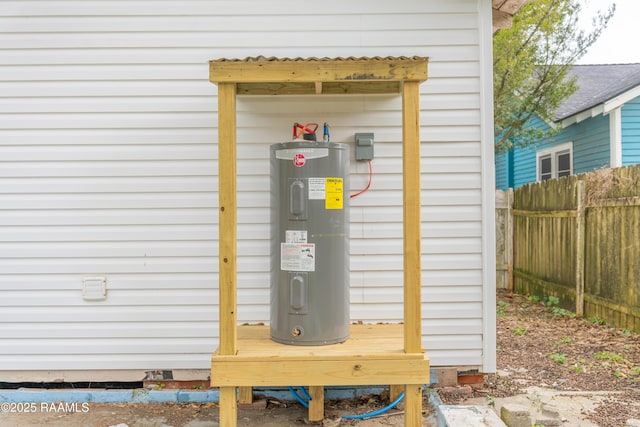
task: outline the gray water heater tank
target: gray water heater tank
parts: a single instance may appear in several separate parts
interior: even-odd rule
[[[272,145],[270,150],[271,168],[271,339],[277,342],[295,345],[322,345],[343,342],[349,337],[349,205],[348,188],[349,150],[346,144],[305,141],[296,141]]]

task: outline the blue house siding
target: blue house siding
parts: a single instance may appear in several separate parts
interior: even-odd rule
[[[541,149],[547,148],[550,144],[538,143],[534,143],[524,147],[515,149],[513,151],[512,173],[513,177],[512,187],[516,188],[525,184],[536,180],[536,152]],[[538,118],[530,119],[528,126],[538,127],[546,131],[550,128],[546,123]]]
[[[496,182],[496,188],[505,189],[510,186],[515,188],[537,180],[537,164],[536,153],[563,143],[573,142],[573,173],[579,173],[586,172],[609,166],[610,162],[609,129],[609,116],[598,115],[562,129],[553,135],[547,140],[513,150],[513,162],[507,162],[507,153],[496,156],[496,176],[506,177]],[[549,126],[538,118],[531,120],[531,125],[547,130]],[[634,132],[640,137],[640,115]],[[514,176],[510,183],[506,178],[510,172]],[[637,153],[640,157],[640,138]],[[637,106],[639,114],[640,112],[640,102]]]
[[[501,153],[496,153],[494,159],[496,172],[495,176],[496,184],[496,189],[506,190],[510,184],[508,178],[509,165],[508,162],[509,153],[505,152],[499,152]]]
[[[622,165],[624,166],[636,164],[640,164],[640,97],[636,97],[631,101],[625,104],[622,108]]]
[[[559,142],[573,141],[573,173],[577,174],[591,171],[605,167],[609,167],[610,163],[610,135],[609,116],[598,115],[563,129],[556,137],[556,141],[559,136],[563,137]]]

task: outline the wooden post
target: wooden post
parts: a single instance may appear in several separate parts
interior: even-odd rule
[[[391,402],[398,398],[401,394],[401,393],[405,391],[405,387],[406,386],[402,385],[392,384],[394,385],[390,385],[389,393],[389,397],[390,401]]]
[[[413,81],[406,81],[403,86],[402,100],[403,110],[403,198],[404,210],[403,214],[404,232],[404,336],[405,353],[422,352],[421,339],[421,265],[420,180],[420,165],[419,82]]]
[[[405,427],[422,427],[422,385],[407,385],[405,392]]]
[[[220,424],[219,422],[220,427],[237,427],[237,412],[236,391],[236,387],[220,387],[219,389],[220,403],[219,416]]]
[[[324,417],[324,386],[309,386],[309,394],[312,398],[309,404],[309,421],[311,422],[322,421]]]
[[[576,185],[577,210],[576,221],[576,237],[575,241],[576,247],[576,267],[575,275],[576,287],[575,310],[578,317],[584,316],[584,274],[585,242],[586,223],[585,220],[585,185],[584,181],[578,181]]]
[[[218,353],[222,355],[235,355],[237,351],[237,270],[236,262],[237,253],[237,226],[236,179],[236,85],[232,83],[219,83],[218,88],[218,130],[219,208],[219,329],[220,341]],[[236,387],[220,387],[220,426],[225,427],[235,427],[237,423]]]
[[[420,132],[419,81],[407,81],[403,85],[402,94],[403,158],[403,200],[404,210],[403,215],[404,235],[404,353],[422,353],[421,306],[421,229],[420,212],[421,208],[420,197]],[[405,427],[417,427],[422,426],[422,400],[421,385],[406,385],[405,392]]]
[[[239,403],[244,404],[252,404],[253,402],[253,387],[243,386],[245,387],[239,387],[238,394],[238,399]]]
[[[507,260],[507,287],[510,292],[514,290],[513,272],[514,266],[514,221],[513,214],[514,192],[513,188],[509,188],[507,191],[507,209],[505,221],[506,228],[505,233],[505,243],[504,247]]]

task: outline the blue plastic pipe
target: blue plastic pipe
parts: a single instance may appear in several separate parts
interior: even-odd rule
[[[386,412],[394,407],[401,402],[406,393],[402,392],[397,399],[392,402],[387,406],[378,410],[363,414],[357,415],[345,415],[341,417],[344,419],[364,419],[380,415]]]
[[[382,408],[368,413],[357,415],[345,415],[341,417],[344,419],[365,419],[383,414],[394,407],[403,400],[405,394],[403,391],[396,399],[388,405]],[[302,406],[308,409],[309,405],[296,391],[292,386],[288,386],[289,391]],[[300,387],[304,395],[311,401],[311,396],[307,393],[304,387]]]

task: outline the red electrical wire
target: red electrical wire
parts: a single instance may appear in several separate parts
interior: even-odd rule
[[[364,193],[370,188],[372,180],[372,175],[373,173],[372,168],[372,164],[371,160],[368,161],[369,167],[369,180],[365,188],[351,195],[350,194],[350,198],[354,198]]]

